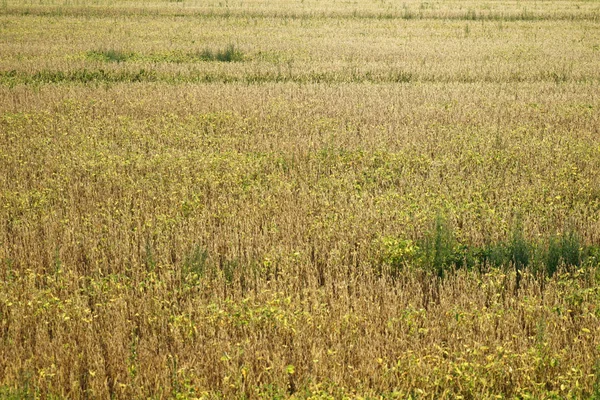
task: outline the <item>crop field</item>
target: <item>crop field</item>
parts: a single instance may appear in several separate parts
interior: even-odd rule
[[[600,2],[588,0],[348,0],[0,0],[0,399],[600,399]]]

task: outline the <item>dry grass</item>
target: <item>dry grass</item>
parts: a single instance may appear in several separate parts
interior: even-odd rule
[[[598,7],[596,2],[356,2],[350,5],[330,1],[276,2],[99,2],[5,2],[0,5],[0,250],[0,398],[572,398],[600,396],[600,97]],[[487,261],[496,247],[503,254],[497,263]]]

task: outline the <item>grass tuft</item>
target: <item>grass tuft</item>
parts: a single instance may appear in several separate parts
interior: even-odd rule
[[[377,242],[381,271],[387,271],[393,278],[408,267],[430,271],[437,277],[442,278],[459,269],[471,269],[475,267],[483,274],[493,269],[501,269],[507,271],[511,268],[515,270],[518,285],[520,281],[520,276],[530,269],[541,272],[547,277],[551,277],[562,268],[568,273],[584,265],[592,267],[598,265],[600,254],[597,246],[583,245],[579,234],[573,231],[564,232],[563,234],[550,236],[543,240],[527,240],[524,236],[522,225],[519,221],[514,226],[509,240],[478,245],[463,243],[457,240],[456,235],[443,217],[438,216],[432,225],[432,229],[423,236],[414,240],[396,236],[384,236]]]
[[[104,49],[100,50],[93,50],[86,53],[87,58],[93,60],[107,62],[112,62],[119,63],[128,61],[132,59],[136,56],[133,52],[126,51],[114,49]]]
[[[191,253],[187,255],[184,261],[182,268],[182,277],[184,282],[188,283],[195,284],[203,277],[206,272],[207,268],[208,253],[203,247],[199,246],[195,246]]]
[[[242,51],[233,44],[229,44],[226,48],[218,50],[214,50],[207,48],[203,50],[197,54],[197,58],[203,61],[233,62],[238,62],[243,61],[244,55]]]

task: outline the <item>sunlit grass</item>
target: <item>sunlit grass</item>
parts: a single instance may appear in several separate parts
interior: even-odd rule
[[[119,1],[22,3],[10,0],[0,6],[0,362],[0,398],[203,398],[214,399],[337,398],[595,398],[600,388],[600,118],[597,8],[594,2],[408,2],[404,4],[320,1],[282,2]]]

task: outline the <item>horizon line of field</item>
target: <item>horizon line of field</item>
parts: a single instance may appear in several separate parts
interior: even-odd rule
[[[477,75],[433,76],[414,74],[410,72],[398,70],[381,73],[372,71],[343,73],[313,71],[306,73],[291,74],[278,71],[259,71],[247,74],[234,75],[230,74],[205,72],[201,71],[186,74],[178,73],[160,73],[142,68],[138,70],[116,70],[92,69],[83,68],[71,71],[51,70],[44,70],[33,73],[11,70],[0,71],[0,86],[10,87],[49,84],[136,83],[195,84],[234,84],[238,83],[249,84],[280,83],[315,84],[336,84],[353,83],[378,84],[441,83],[552,83],[559,84],[564,83],[595,84],[600,83],[600,76],[571,76],[563,71],[542,71],[532,76],[526,76],[515,74],[508,76]]]
[[[0,15],[6,16],[75,17],[93,17],[98,18],[122,16],[126,17],[131,16],[210,18],[242,18],[265,19],[353,19],[426,20],[492,21],[503,22],[534,21],[586,21],[595,22],[600,21],[600,11],[571,12],[534,12],[524,9],[512,12],[484,11],[468,9],[460,12],[443,10],[438,12],[425,12],[421,10],[404,9],[400,11],[385,11],[381,12],[353,10],[349,11],[319,11],[315,12],[305,11],[296,12],[278,11],[233,10],[229,9],[223,10],[179,9],[175,10],[125,7],[61,6],[5,6],[0,9]]]

